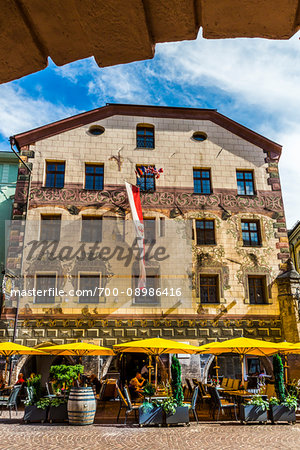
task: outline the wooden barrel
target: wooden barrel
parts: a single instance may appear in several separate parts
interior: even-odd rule
[[[73,387],[71,389],[67,405],[69,422],[70,424],[79,425],[88,425],[93,424],[96,411],[96,401],[92,387]]]

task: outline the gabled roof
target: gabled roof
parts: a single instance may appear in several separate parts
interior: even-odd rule
[[[178,119],[201,120],[209,120],[238,136],[268,152],[275,153],[280,157],[282,146],[272,141],[242,125],[221,114],[214,109],[205,109],[157,106],[118,104],[107,103],[105,106],[73,116],[13,136],[19,149],[26,145],[33,144],[38,141],[70,130],[91,123],[116,115],[121,115]]]

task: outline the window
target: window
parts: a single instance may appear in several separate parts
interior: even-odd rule
[[[103,134],[105,130],[103,127],[96,125],[94,125],[89,128],[88,133],[94,136],[98,136]]]
[[[160,218],[160,223],[159,221],[160,227],[160,237],[164,237],[165,235],[165,218]]]
[[[219,303],[219,289],[218,276],[216,275],[200,275],[200,299],[201,303]]]
[[[138,176],[137,177],[137,184],[136,182],[137,187],[139,187],[142,192],[151,192],[155,191],[155,178],[154,174],[149,173],[143,173],[142,175]],[[138,169],[142,167],[146,168],[148,166],[136,166],[137,170]]]
[[[81,239],[82,242],[101,242],[102,238],[102,219],[101,217],[89,216],[82,216],[82,220]]]
[[[153,219],[145,219],[143,220],[144,226],[144,233],[145,239],[144,237],[145,243],[145,244],[149,244],[157,242],[156,241],[156,222],[155,218]]]
[[[140,148],[147,148],[151,149],[154,148],[154,126],[148,125],[138,125],[137,128],[137,147]]]
[[[192,138],[193,136],[193,139],[199,142],[205,141],[207,138],[207,134],[205,132],[197,131],[198,132],[194,132]]]
[[[214,220],[196,220],[196,241],[197,245],[210,245],[215,244],[215,235],[214,224]]]
[[[156,291],[159,287],[159,273],[154,273],[156,269],[150,269],[152,270],[146,268],[146,288],[143,290],[135,290],[134,303],[137,304],[149,304],[149,303],[153,304],[158,303],[159,298],[156,294]],[[138,287],[139,276],[135,275],[134,278],[134,289],[137,289]]]
[[[101,279],[100,274],[80,274],[79,282],[79,294],[78,299],[79,297],[79,303],[98,303],[100,294],[99,288],[101,287]]]
[[[49,241],[59,241],[60,239],[61,219],[61,215],[42,215],[41,218],[41,223],[40,240],[42,241],[46,240]]]
[[[248,370],[247,371],[248,375],[253,375],[261,373],[260,362],[259,358],[252,358],[247,357],[247,366]]]
[[[116,240],[118,242],[123,242],[125,239],[125,222],[124,217],[109,216],[105,216],[104,218],[103,216],[103,239],[105,239],[106,235],[110,239]]]
[[[194,187],[194,193],[209,194],[211,193],[211,187],[210,170],[208,169],[194,169],[193,171]]]
[[[238,195],[254,195],[254,187],[253,172],[251,171],[237,171],[236,173],[237,177],[237,181]]]
[[[36,291],[40,291],[38,296],[37,292],[36,292],[35,303],[55,303],[55,297],[56,279],[56,275],[54,274],[37,274],[36,277]]]
[[[266,300],[266,289],[265,276],[258,276],[260,277],[253,276],[249,276],[248,279],[250,304],[263,304],[267,303]]]
[[[246,246],[257,246],[261,245],[259,221],[254,221],[242,220],[241,224],[242,228],[243,245]]]
[[[46,162],[46,187],[63,188],[64,186],[65,167],[65,163],[63,162]]]
[[[104,184],[104,165],[94,164],[85,164],[85,189],[94,190],[103,190]]]

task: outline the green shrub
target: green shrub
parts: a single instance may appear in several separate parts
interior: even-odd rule
[[[36,404],[37,408],[45,409],[50,406],[57,407],[61,405],[62,404],[66,403],[67,400],[63,398],[55,397],[51,398],[41,398]]]
[[[285,400],[285,396],[284,375],[284,369],[283,364],[281,358],[278,354],[274,354],[276,355],[273,355],[273,369],[275,381],[275,391],[280,403],[283,403]]]
[[[83,373],[84,367],[79,364],[77,365],[72,365],[68,366],[66,365],[62,365],[52,366],[50,369],[50,376],[53,381],[53,386],[56,391],[69,390],[77,381],[78,383],[79,375]]]
[[[156,390],[154,385],[148,382],[147,381],[144,387],[144,396],[147,396],[152,397],[155,393]]]
[[[181,367],[180,363],[178,359],[175,355],[173,355],[171,369],[172,381],[171,386],[172,384],[172,389],[173,397],[177,404],[177,406],[182,406],[184,400],[184,396],[181,381]]]
[[[31,392],[32,396],[31,401],[29,400],[26,401],[26,405],[30,405],[34,404],[38,401],[40,400],[41,396],[42,389],[41,384],[41,375],[36,375],[33,377],[31,377],[26,380],[26,384],[29,389]]]
[[[297,397],[291,395],[287,395],[289,396],[286,396],[284,402],[282,404],[290,409],[297,409]]]
[[[269,401],[269,404],[272,405],[279,405],[279,401],[277,397],[271,397]]]
[[[254,395],[250,401],[249,400],[248,404],[257,406],[261,407],[263,411],[268,410],[269,410],[269,402],[263,399],[261,395],[257,394],[258,395]]]
[[[173,415],[176,413],[176,409],[178,405],[176,399],[172,397],[170,397],[168,398],[163,400],[162,405],[162,407],[166,415]]]
[[[151,412],[154,408],[154,404],[151,403],[147,401],[144,401],[141,407],[143,412],[146,414]]]

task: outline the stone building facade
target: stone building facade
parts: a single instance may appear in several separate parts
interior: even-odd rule
[[[60,245],[66,245],[71,236],[79,244],[84,220],[102,220],[101,227],[108,220],[102,242],[120,242],[126,246],[134,235],[129,226],[131,215],[124,184],[125,180],[135,185],[137,181],[137,168],[143,166],[164,168],[160,178],[151,181],[144,174],[139,180],[143,213],[156,246],[171,245],[174,259],[172,268],[165,262],[151,264],[146,261],[147,276],[154,289],[175,288],[179,278],[187,290],[184,299],[175,294],[142,302],[120,292],[136,286],[132,266],[122,274],[102,262],[67,265],[61,258],[59,267],[53,261],[43,265],[43,257],[30,262],[31,275],[26,277],[23,286],[26,290],[44,282],[37,277],[50,276],[56,287],[78,286],[84,274],[99,275],[101,285],[110,289],[109,294],[89,302],[79,297],[55,296],[38,301],[32,296],[20,296],[17,341],[33,347],[45,341],[59,344],[81,339],[108,346],[131,339],[159,336],[199,344],[226,338],[243,336],[278,341],[285,339],[279,298],[277,277],[288,270],[289,248],[278,169],[281,146],[231,120],[215,110],[108,104],[101,108],[17,135],[14,139],[20,153],[32,170],[31,174],[20,166],[14,207],[8,261],[9,270],[26,272],[25,263],[29,250],[28,244],[32,239],[41,240],[41,230],[47,217],[60,223]],[[12,335],[17,299],[13,299],[2,315],[1,339]],[[199,359],[191,358],[183,364],[196,373],[199,369]],[[184,236],[183,248],[176,249],[180,234]],[[207,370],[205,359],[202,372]]]
[[[297,222],[288,232],[290,251],[291,257],[293,261],[295,268],[299,273],[300,271],[300,221],[297,221]]]

